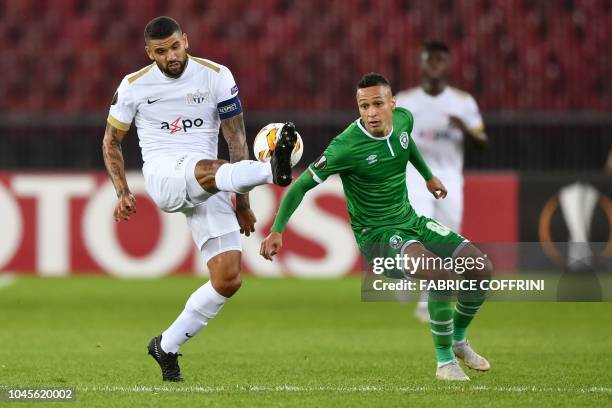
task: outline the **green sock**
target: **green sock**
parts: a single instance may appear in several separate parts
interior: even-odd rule
[[[453,317],[454,330],[453,337],[453,343],[465,341],[467,328],[476,315],[485,300],[486,295],[486,291],[459,291],[458,296],[458,300],[455,306]]]
[[[453,320],[453,313],[450,300],[450,293],[446,292],[430,291],[430,295],[428,303],[428,308],[430,316],[432,337],[434,342],[436,358],[439,365],[446,363],[454,359],[454,354],[452,350]]]

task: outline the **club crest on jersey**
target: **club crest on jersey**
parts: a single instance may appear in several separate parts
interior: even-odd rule
[[[389,243],[390,247],[394,249],[399,249],[401,246],[403,242],[403,239],[398,235],[394,235],[390,238]]]
[[[409,144],[409,138],[408,133],[404,131],[404,132],[401,133],[400,138],[400,143],[402,147],[402,148],[407,149]]]
[[[378,160],[377,155],[373,154],[369,156],[365,159],[367,161],[369,165],[375,164]]]
[[[198,90],[194,93],[188,93],[186,96],[187,104],[189,105],[193,105],[200,104],[209,100],[209,93],[207,92],[203,93]]]

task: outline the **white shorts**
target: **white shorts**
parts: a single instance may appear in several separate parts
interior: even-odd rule
[[[205,264],[215,256],[225,252],[234,250],[241,251],[241,237],[239,231],[236,230],[227,234],[207,240],[201,247],[201,253]]]
[[[183,154],[160,157],[146,163],[143,168],[146,191],[161,210],[167,212],[182,212],[207,200],[212,194],[205,191],[200,185],[195,177],[195,167],[199,160],[208,159],[200,154]]]
[[[442,199],[437,199],[428,191],[424,180],[420,174],[409,164],[407,174],[407,184],[409,200],[418,215],[420,215],[432,218],[459,234],[461,233],[463,213],[463,176],[441,174],[437,175],[448,190],[448,194],[446,198]]]
[[[239,234],[239,227],[229,193],[224,191],[212,194],[205,191],[196,180],[194,172],[197,162],[204,159],[210,159],[200,154],[183,155],[163,157],[146,163],[143,169],[146,191],[158,207],[164,212],[181,212],[185,214],[194,241],[198,248],[203,252],[204,245],[211,239],[235,232]]]

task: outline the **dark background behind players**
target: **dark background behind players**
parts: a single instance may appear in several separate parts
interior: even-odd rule
[[[378,71],[387,76],[396,90],[418,84],[417,49],[424,40],[442,39],[453,49],[453,84],[473,94],[481,107],[492,142],[484,155],[474,155],[468,146],[466,170],[546,170],[569,172],[603,169],[606,162],[612,122],[612,57],[607,53],[612,35],[612,6],[606,1],[485,1],[465,2],[427,1],[308,1],[262,0],[250,2],[226,1],[221,4],[188,0],[168,3],[161,1],[9,0],[0,2],[0,34],[11,45],[0,62],[3,79],[0,85],[0,167],[7,169],[98,169],[102,167],[97,140],[104,113],[122,74],[148,64],[142,53],[132,52],[142,46],[140,27],[154,15],[168,14],[184,22],[184,28],[195,41],[194,55],[225,61],[240,80],[248,134],[251,140],[261,126],[271,121],[292,118],[308,140],[302,167],[311,161],[352,116],[352,84],[363,72]],[[125,150],[127,167],[137,168],[140,160],[133,136]],[[68,144],[62,143],[71,135],[79,135]]]

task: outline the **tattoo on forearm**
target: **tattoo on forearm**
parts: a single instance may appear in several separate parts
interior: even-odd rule
[[[121,145],[121,138],[118,134],[118,129],[107,123],[103,141],[103,156],[106,167],[118,196],[129,191],[125,175],[124,164]]]
[[[235,162],[249,159],[249,151],[247,143],[243,115],[239,114],[222,121],[221,127],[228,146],[230,158],[230,162]],[[236,194],[236,206],[238,210],[249,208],[250,206],[249,195],[248,194]]]
[[[222,126],[223,134],[228,144],[230,158],[230,162],[234,162],[249,159],[249,153],[246,139],[246,135],[243,118],[243,114],[239,114],[223,121],[222,122]]]

